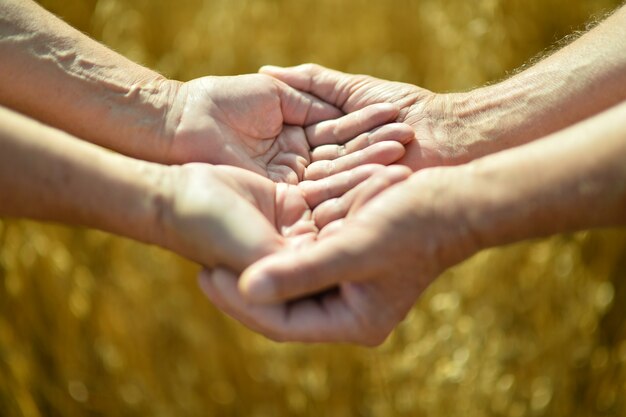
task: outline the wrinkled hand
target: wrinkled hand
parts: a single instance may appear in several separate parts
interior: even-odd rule
[[[159,244],[197,262],[209,267],[220,265],[239,272],[262,257],[280,250],[302,246],[316,239],[318,231],[314,219],[321,202],[341,196],[374,173],[388,168],[378,165],[366,165],[316,181],[304,181],[297,185],[276,183],[259,175],[240,168],[197,163],[178,166],[166,167],[163,183],[163,206],[160,214],[162,235]]]
[[[269,66],[261,68],[260,72],[273,76],[295,88],[335,105],[347,113],[357,111],[375,103],[393,103],[400,107],[400,112],[396,121],[406,123],[415,129],[415,137],[407,147],[407,152],[400,162],[414,170],[435,166],[461,164],[484,154],[484,149],[475,145],[483,137],[465,119],[468,115],[458,111],[457,104],[467,100],[464,94],[436,94],[428,90],[410,84],[387,81],[364,75],[356,75],[343,73],[312,64],[305,64],[296,67],[284,68]]]
[[[316,242],[304,247],[282,251],[261,260],[244,271],[241,278],[225,269],[201,272],[200,284],[207,296],[220,308],[252,329],[280,341],[327,342],[346,342],[373,345],[380,344],[405,316],[423,290],[445,269],[470,255],[475,247],[464,223],[462,210],[449,191],[452,183],[462,181],[463,175],[453,174],[459,168],[437,168],[420,171],[401,183],[389,186],[409,174],[389,167],[337,199],[319,205],[315,218],[319,227],[323,227]]]
[[[250,170],[278,182],[297,184],[300,180],[317,179],[367,163],[390,164],[401,158],[405,151],[403,144],[413,140],[413,133],[408,126],[401,124],[390,124],[368,133],[363,133],[397,118],[398,106],[386,104],[369,107],[345,116],[339,109],[311,95],[295,90],[277,79],[260,74],[230,77],[204,77],[179,85],[172,107],[179,109],[180,114],[170,150],[170,159],[179,163],[196,162],[230,165]],[[319,152],[314,147],[328,144],[332,145]]]

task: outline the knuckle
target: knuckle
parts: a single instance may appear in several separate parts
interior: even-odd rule
[[[303,64],[302,63],[301,68],[302,70],[308,73],[314,73],[320,70],[321,67],[318,65],[314,63],[309,63],[311,62]]]
[[[397,165],[392,166],[388,167],[387,172],[388,170],[388,175],[392,181],[399,179],[397,180],[408,178],[413,172],[411,169],[405,166]]]
[[[331,134],[334,141],[338,141],[341,136],[341,127],[338,123],[334,123],[332,127],[332,129]]]
[[[323,165],[323,171],[325,175],[325,176],[329,176],[336,172],[336,163],[332,160],[328,161]]]
[[[269,82],[273,83],[276,79],[272,77],[269,75],[261,73],[258,73],[254,74],[250,74],[249,77],[257,82],[265,82],[269,83]]]
[[[397,128],[403,134],[413,136],[415,135],[415,131],[413,127],[405,123],[395,123],[395,128]]]
[[[385,166],[381,164],[375,164],[372,163],[363,165],[357,168],[360,171],[368,178],[377,174],[385,169]]]

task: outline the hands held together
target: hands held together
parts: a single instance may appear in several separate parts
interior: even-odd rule
[[[424,195],[417,198],[412,188],[398,186],[379,199],[375,196],[409,177],[413,170],[472,156],[450,156],[451,140],[434,139],[436,120],[445,118],[443,114],[423,116],[441,109],[439,96],[414,86],[335,72],[315,65],[306,65],[292,69],[264,68],[266,74],[234,77],[207,77],[178,86],[185,104],[171,106],[181,113],[172,144],[172,156],[184,161],[199,160],[204,155],[215,155],[211,162],[237,166],[255,173],[232,167],[192,164],[168,169],[175,172],[162,219],[168,237],[164,246],[212,268],[202,272],[200,283],[207,296],[220,308],[253,329],[277,340],[332,341],[379,344],[405,315],[422,289],[454,260],[440,258],[437,236],[447,229],[427,230],[434,208],[424,203],[435,199]],[[419,224],[414,225],[413,210],[424,207]],[[425,193],[442,184],[426,180]],[[403,271],[399,277],[389,275],[389,266]],[[399,160],[406,166],[383,167]],[[430,133],[418,140],[416,132]],[[440,203],[442,210],[449,211],[451,207]],[[384,124],[398,119],[406,123]]]
[[[392,123],[400,111],[395,104],[373,103],[346,115],[334,106],[265,75],[250,75],[237,77],[200,79],[182,86],[181,90],[188,89],[193,105],[186,103],[173,144],[173,149],[196,147],[202,151],[188,152],[192,155],[220,155],[217,162],[235,166],[216,166],[198,163],[169,168],[171,187],[164,195],[163,228],[167,237],[164,246],[213,268],[202,273],[201,286],[212,301],[248,326],[276,339],[312,341],[366,341],[363,337],[372,337],[355,325],[361,314],[338,298],[339,287],[324,296],[317,293],[337,286],[328,276],[313,286],[280,294],[282,299],[266,295],[263,301],[280,302],[269,307],[256,306],[248,302],[247,280],[238,280],[238,274],[255,268],[254,263],[270,255],[287,257],[297,267],[306,264],[310,250],[315,250],[318,243],[335,234],[342,236],[342,220],[355,214],[369,200],[388,187],[409,177],[412,171],[404,166],[383,167],[405,156],[405,147],[415,141],[414,130],[406,124]],[[346,340],[346,326],[355,337]],[[348,233],[347,238],[350,243],[356,237]],[[329,319],[337,329],[329,329]],[[209,142],[205,137],[220,138]],[[206,133],[214,129],[221,134]],[[327,295],[336,301],[326,301]],[[286,269],[288,275],[296,270]]]
[[[626,193],[613,187],[615,180],[626,182],[626,172],[619,156],[626,155],[626,130],[619,126],[620,117],[626,116],[626,103],[616,105],[615,98],[607,95],[589,104],[582,113],[559,114],[559,100],[521,109],[507,97],[526,80],[511,79],[503,97],[496,106],[498,93],[493,91],[485,105],[481,89],[467,94],[438,95],[411,85],[384,81],[365,76],[345,74],[309,64],[292,68],[265,67],[261,70],[296,88],[300,88],[347,111],[360,111],[380,101],[393,103],[401,108],[397,120],[408,124],[415,133],[399,162],[411,170],[398,167],[382,168],[365,182],[357,181],[331,195],[332,199],[315,207],[313,219],[319,231],[317,239],[302,245],[288,245],[245,268],[241,274],[222,266],[201,272],[200,283],[207,296],[221,309],[253,329],[274,339],[313,342],[350,342],[373,346],[382,342],[407,313],[421,293],[440,273],[481,249],[533,237],[584,228],[625,224]],[[568,104],[576,94],[563,91],[559,99]],[[539,166],[543,176],[533,177],[532,173]],[[595,181],[595,187],[580,187],[588,181]],[[536,123],[530,129],[526,117]],[[494,117],[499,119],[497,129],[493,124]],[[617,101],[626,99],[623,91]],[[598,160],[587,158],[591,152]]]
[[[0,143],[0,215],[86,225],[165,247],[204,265],[200,278],[201,288],[219,308],[254,329],[276,340],[350,342],[371,345],[380,344],[406,314],[424,288],[443,271],[481,249],[534,237],[586,228],[626,224],[626,130],[623,123],[626,113],[626,8],[622,7],[602,24],[567,47],[506,81],[465,93],[439,95],[413,85],[342,73],[311,64],[291,68],[263,67],[260,74],[231,77],[205,77],[185,83],[167,79],[116,54],[53,17],[31,1],[9,0],[0,3],[0,30],[23,35],[0,38]],[[106,152],[93,144],[120,152]]]

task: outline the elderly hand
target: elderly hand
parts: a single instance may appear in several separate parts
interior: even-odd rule
[[[424,288],[444,270],[481,249],[548,235],[598,227],[626,225],[626,129],[621,121],[626,117],[626,102],[584,121],[529,144],[495,154],[462,166],[425,169],[413,174],[408,180],[392,186],[390,177],[398,167],[389,167],[341,197],[318,205],[314,217],[321,230],[317,241],[305,247],[282,251],[261,260],[244,271],[239,282],[236,275],[224,270],[202,276],[202,286],[210,298],[225,311],[251,327],[279,340],[324,341],[344,341],[371,345],[380,343],[405,315]]]
[[[476,127],[472,120],[471,112],[462,109],[471,108],[471,99],[468,94],[437,94],[411,84],[387,81],[369,76],[348,74],[333,70],[314,64],[306,64],[288,68],[269,66],[261,68],[260,72],[274,77],[301,91],[306,92],[338,107],[346,113],[354,112],[376,103],[393,103],[401,108],[397,120],[412,126],[416,136],[407,147],[406,154],[399,163],[406,165],[415,171],[426,167],[461,164],[488,153],[492,147],[485,143],[484,133]]]

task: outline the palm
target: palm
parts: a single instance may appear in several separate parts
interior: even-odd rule
[[[322,181],[305,181],[296,186],[288,184],[277,184],[259,175],[240,168],[228,166],[214,166],[206,164],[188,164],[177,168],[171,185],[172,195],[171,213],[166,218],[166,230],[170,230],[167,246],[176,252],[207,266],[221,265],[236,271],[241,271],[262,257],[288,247],[305,245],[315,239],[318,231],[312,213],[314,208],[326,200],[340,196],[381,168],[377,166],[366,166],[332,176]]]
[[[342,318],[327,326],[325,336],[331,340],[348,340],[366,344],[378,344],[385,340],[394,327],[405,317],[419,295],[439,273],[442,268],[438,263],[440,254],[435,243],[442,233],[429,217],[416,216],[415,208],[425,204],[428,194],[415,194],[407,181],[395,187],[389,187],[380,197],[372,198],[380,189],[368,194],[367,183],[342,197],[352,210],[344,217],[337,213],[330,214],[326,220],[329,224],[321,225],[320,242],[329,239],[325,244],[330,245],[339,253],[344,252],[348,246],[353,259],[346,259],[341,262],[343,280],[335,283],[338,289],[332,304],[343,315],[335,315]],[[310,293],[323,288],[331,282],[320,279],[317,284],[319,288],[309,287]],[[354,332],[350,334],[346,325],[349,317],[359,325],[353,325]],[[407,246],[405,236],[417,236]],[[294,291],[293,297],[303,296]],[[356,265],[349,269],[348,263]],[[286,290],[295,290],[295,286]]]
[[[289,68],[264,67],[261,71],[277,78],[293,87],[312,94],[337,106],[347,113],[359,110],[369,105],[386,102],[397,104],[401,108],[397,121],[411,125],[415,131],[415,140],[407,146],[406,154],[399,162],[415,170],[432,166],[447,165],[462,162],[463,157],[458,138],[451,137],[452,127],[456,120],[452,115],[446,103],[447,98],[410,84],[383,80],[368,76],[347,74],[310,64]]]
[[[397,109],[381,108],[368,113],[369,117],[358,120],[347,118],[325,123],[319,129],[319,122],[336,119],[343,115],[342,111],[309,95],[297,91],[269,76],[255,74],[231,77],[206,77],[191,81],[183,85],[180,94],[183,105],[182,117],[177,128],[173,151],[176,159],[186,162],[196,161],[230,165],[246,169],[276,181],[294,184],[306,178],[306,170],[314,159],[311,155],[312,146],[327,143],[341,143],[353,138],[332,134],[337,127],[342,127],[347,133],[357,135],[388,121],[396,115]],[[397,147],[391,152],[388,144],[371,153],[359,163],[392,163],[401,156]],[[357,165],[353,163],[343,169],[351,168]],[[360,151],[364,147],[357,147],[353,151]]]
[[[391,167],[381,171],[376,178],[352,187],[336,199],[328,199],[315,207],[313,214],[314,224],[322,230],[316,238],[317,242],[307,239],[298,247],[279,251],[247,269],[241,280],[231,271],[219,267],[200,281],[202,287],[212,301],[223,310],[252,328],[274,339],[308,341],[358,341],[364,343],[379,343],[411,306],[420,288],[415,282],[415,268],[407,268],[403,263],[414,264],[416,259],[430,259],[419,253],[419,248],[405,247],[396,239],[397,229],[408,229],[412,225],[399,223],[411,205],[405,201],[421,197],[408,194],[401,188],[376,200],[377,204],[364,204],[391,185],[407,178],[411,172],[406,167]],[[268,280],[259,276],[259,269],[275,276],[277,268],[281,272],[279,281],[273,280],[273,293],[269,299],[262,300],[273,305],[251,304],[243,297],[238,285],[247,293],[258,291],[257,283]],[[315,258],[328,255],[342,267],[342,279],[336,282],[335,265],[329,262],[319,268],[314,267]],[[394,260],[394,272],[412,270],[412,273],[389,274],[387,269],[390,259]],[[429,278],[432,272],[422,269],[422,278]],[[289,280],[290,275],[296,275],[298,280]],[[318,294],[313,297],[299,298],[310,294]],[[386,277],[381,281],[368,278]],[[337,241],[334,234],[338,234],[342,237]],[[335,287],[330,293],[322,291]],[[388,220],[394,227],[387,228]]]

